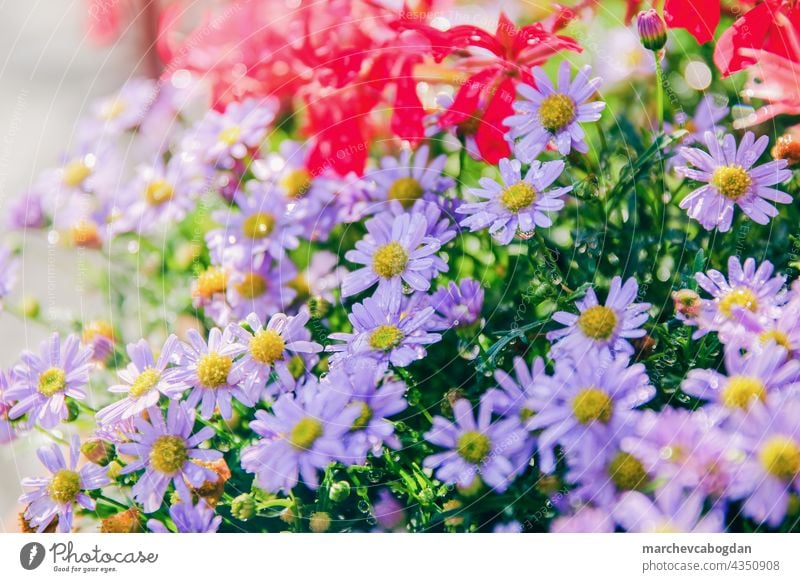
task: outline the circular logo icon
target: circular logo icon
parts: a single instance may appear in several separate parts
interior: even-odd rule
[[[20,552],[20,562],[23,568],[27,570],[33,570],[41,565],[45,557],[46,552],[44,546],[37,542],[30,542],[23,546]]]

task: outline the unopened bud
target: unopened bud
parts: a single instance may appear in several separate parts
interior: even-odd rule
[[[81,451],[90,462],[101,466],[107,466],[113,459],[115,455],[115,448],[113,444],[98,438],[92,438],[83,443],[81,447]]]
[[[341,502],[347,499],[350,494],[351,489],[350,484],[346,481],[339,481],[332,484],[330,488],[329,495],[330,499],[335,502]]]
[[[309,527],[312,533],[325,533],[330,529],[331,523],[331,516],[326,512],[316,512],[311,514],[309,522]]]
[[[655,9],[652,9],[640,12],[637,18],[637,24],[641,44],[647,49],[653,51],[659,51],[665,46],[667,38],[666,33],[666,26],[664,21]]]
[[[693,319],[699,315],[701,304],[701,298],[696,292],[690,289],[683,289],[673,292],[672,297],[676,312],[684,317],[688,319]]]
[[[231,512],[234,517],[242,521],[246,521],[253,518],[256,514],[256,503],[253,497],[249,493],[244,493],[234,498],[231,504]]]
[[[311,317],[317,319],[321,319],[325,317],[330,313],[331,305],[327,300],[318,296],[309,298],[307,304]]]
[[[133,507],[101,521],[100,528],[101,533],[141,533],[142,529],[140,519],[140,514],[137,508]]]

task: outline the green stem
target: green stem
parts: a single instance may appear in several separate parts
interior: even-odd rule
[[[97,495],[97,499],[111,506],[119,509],[126,510],[130,509],[129,507],[124,505],[117,501],[107,497],[102,494]]]
[[[656,132],[661,133],[664,128],[664,72],[661,63],[660,55],[654,51],[654,55],[656,63],[656,72],[657,90],[656,94],[657,102],[656,106],[657,110],[657,119],[658,123]]]
[[[34,423],[34,428],[41,433],[45,435],[54,441],[66,446],[70,446],[70,443],[63,438],[59,437],[45,429],[35,424]]]

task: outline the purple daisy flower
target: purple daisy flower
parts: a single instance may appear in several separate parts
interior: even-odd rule
[[[553,449],[558,443],[562,446],[569,460],[581,456],[585,459],[606,459],[612,452],[613,442],[632,431],[638,414],[634,409],[652,399],[656,390],[650,385],[644,366],[639,363],[630,365],[627,355],[610,356],[607,352],[587,351],[578,362],[570,358],[556,360],[554,377],[541,377],[550,394],[539,403],[532,403],[536,412],[527,422],[528,430],[543,430],[538,438],[542,471],[552,472],[556,465]]]
[[[99,99],[91,106],[92,114],[91,125],[94,133],[109,136],[117,135],[136,128],[141,124],[150,108],[158,95],[158,85],[155,80],[144,78],[134,78],[127,81],[116,94]]]
[[[211,109],[191,133],[185,145],[186,150],[200,152],[206,162],[223,169],[232,169],[238,160],[242,160],[250,150],[259,148],[266,135],[267,129],[275,117],[277,106],[274,100],[262,100],[248,99],[240,103],[235,101],[228,105],[224,114]]]
[[[7,397],[6,393],[9,386],[8,377],[4,371],[0,369],[0,444],[5,444],[12,441],[16,438],[16,431],[13,423],[10,422],[8,414],[12,407],[14,402]]]
[[[724,517],[721,509],[717,507],[711,509],[706,515],[702,515],[703,505],[703,495],[697,494],[681,497],[670,495],[657,495],[654,502],[644,494],[636,491],[624,493],[613,510],[614,520],[628,532],[641,533],[721,533],[724,527]]]
[[[11,201],[8,214],[8,225],[13,230],[17,230],[36,229],[43,228],[46,223],[44,212],[44,202],[42,193],[35,189],[33,189],[13,201]]]
[[[158,161],[153,165],[143,165],[138,167],[130,186],[126,189],[120,202],[119,218],[112,223],[113,232],[132,232],[143,233],[152,232],[160,225],[172,225],[181,221],[196,205],[195,200],[208,186],[200,168],[194,168],[180,157],[173,157],[166,163]]]
[[[176,533],[216,533],[222,521],[222,517],[217,515],[213,508],[209,506],[205,499],[200,498],[196,505],[186,502],[175,503],[169,509],[170,516],[175,526]],[[152,533],[173,533],[160,521],[151,518],[146,524]]]
[[[447,286],[437,290],[430,299],[430,305],[435,308],[436,314],[434,318],[439,329],[471,329],[481,323],[481,312],[484,300],[484,291],[479,282],[471,278],[464,278],[457,284],[453,281],[449,282]]]
[[[320,353],[323,347],[312,339],[311,332],[305,327],[310,318],[308,310],[304,308],[295,316],[288,316],[282,313],[274,314],[265,325],[260,317],[252,313],[245,319],[251,331],[238,326],[231,328],[246,348],[238,364],[246,392],[251,394],[268,380],[270,373],[274,370],[283,384],[291,386],[295,381],[295,372],[289,368],[297,362],[296,357],[300,357],[299,363],[305,366],[302,355]]]
[[[399,304],[402,293],[403,282],[416,291],[426,291],[430,288],[431,268],[433,264],[432,255],[438,251],[441,245],[440,241],[425,235],[428,225],[425,215],[404,213],[390,221],[382,215],[366,221],[367,235],[356,243],[356,249],[347,252],[345,258],[354,263],[367,265],[346,275],[342,285],[342,297],[349,297],[367,289],[378,283],[377,293],[387,296],[392,306]]]
[[[373,515],[379,527],[385,531],[397,531],[404,528],[406,521],[405,508],[391,493],[388,489],[382,489],[378,495],[378,500],[373,503]]]
[[[717,331],[724,342],[734,339],[747,330],[742,324],[745,318],[743,313],[748,311],[759,317],[775,318],[780,316],[780,307],[789,299],[784,288],[785,276],[777,275],[773,277],[774,267],[769,261],[765,261],[757,268],[754,258],[747,258],[742,266],[738,257],[732,256],[728,260],[728,277],[716,270],[709,270],[706,274],[696,273],[695,278],[699,286],[713,296],[713,300],[702,299],[698,316],[693,322],[699,326],[693,337],[699,337],[710,331]]]
[[[365,464],[368,451],[379,457],[384,445],[398,450],[402,444],[394,434],[394,424],[386,419],[401,412],[407,408],[408,404],[404,397],[406,388],[403,382],[390,379],[379,382],[383,376],[383,369],[371,358],[357,358],[332,370],[323,383],[326,389],[349,393],[351,399],[348,405],[359,410],[359,414],[349,432],[345,435],[347,452],[350,457],[348,464]]]
[[[755,401],[765,402],[779,394],[797,390],[800,386],[800,361],[789,359],[787,350],[771,343],[756,351],[752,351],[743,355],[738,349],[725,349],[725,361],[726,375],[711,369],[691,369],[681,385],[681,390],[689,395],[713,402],[721,407],[723,416],[736,409],[747,411]]]
[[[42,342],[40,348],[40,356],[26,350],[21,356],[22,363],[16,366],[13,371],[13,385],[6,391],[6,397],[17,401],[9,412],[9,418],[15,419],[27,413],[30,422],[47,429],[53,428],[68,417],[67,397],[82,401],[87,396],[84,388],[89,380],[93,350],[89,347],[82,347],[77,336],[70,334],[62,344],[59,333],[54,333],[49,339]]]
[[[614,529],[614,521],[607,509],[588,506],[581,506],[573,513],[569,515],[562,515],[553,520],[550,527],[550,533],[613,533]]]
[[[287,393],[280,395],[269,413],[263,410],[257,410],[255,420],[250,423],[250,429],[263,438],[243,450],[241,457],[243,470],[256,474],[258,485],[270,492],[289,491],[296,486],[300,476],[307,487],[315,490],[318,486],[317,472],[324,469],[333,462],[348,456],[343,443],[345,434],[350,431],[361,411],[355,407],[347,407],[351,396],[346,392],[320,388],[315,379],[309,378],[308,382],[294,393]]]
[[[547,333],[547,339],[551,341],[557,340],[553,347],[553,353],[569,353],[579,355],[591,349],[607,350],[614,354],[622,353],[633,354],[634,350],[628,339],[643,337],[647,333],[641,327],[648,319],[649,303],[635,303],[638,293],[638,284],[632,276],[623,285],[621,278],[617,276],[612,279],[606,304],[601,305],[593,288],[587,290],[584,298],[575,304],[580,314],[558,311],[551,318],[567,327]]]
[[[529,368],[522,357],[514,357],[513,364],[515,377],[500,369],[496,370],[494,376],[500,387],[488,391],[487,396],[493,399],[496,411],[504,416],[516,416],[525,424],[550,397],[550,388],[547,384],[548,378],[545,361],[540,357],[536,357]]]
[[[214,481],[218,478],[215,472],[193,461],[213,461],[222,457],[222,453],[215,450],[198,448],[200,444],[214,436],[214,428],[205,427],[193,434],[196,411],[182,402],[170,400],[165,420],[161,410],[155,407],[148,410],[148,420],[138,416],[134,421],[138,432],[131,435],[132,442],[119,444],[119,453],[137,458],[125,466],[119,473],[126,474],[145,469],[144,473],[133,487],[134,498],[142,504],[146,513],[152,513],[159,509],[171,481],[181,500],[192,500],[192,495],[188,486],[198,488],[206,481]]]
[[[19,497],[19,502],[27,505],[24,515],[25,519],[41,533],[54,519],[58,518],[58,532],[69,533],[72,527],[75,503],[88,510],[94,510],[95,502],[85,492],[101,488],[110,482],[106,468],[88,463],[77,469],[80,452],[80,443],[77,435],[72,437],[68,463],[60,448],[54,443],[38,449],[37,455],[44,466],[52,473],[52,477],[23,478],[22,486],[33,489]]]
[[[442,154],[430,161],[430,146],[423,145],[414,152],[409,149],[404,149],[398,158],[388,156],[381,159],[380,168],[366,172],[365,181],[373,181],[376,186],[375,198],[380,201],[384,201],[394,206],[398,205],[409,210],[418,200],[434,197],[453,186],[453,180],[442,175],[448,157]]]
[[[197,330],[191,329],[187,332],[188,344],[184,344],[178,367],[172,369],[171,381],[192,387],[186,401],[187,405],[194,408],[200,403],[200,416],[207,420],[214,414],[215,408],[219,407],[221,417],[226,420],[232,418],[232,406],[231,402],[234,397],[246,406],[253,406],[255,399],[240,386],[241,374],[239,366],[234,362],[234,358],[246,350],[245,346],[236,341],[236,336],[231,327],[226,327],[223,332],[218,328],[211,328],[207,343]]]
[[[298,235],[302,234],[302,227],[288,215],[284,199],[270,185],[252,181],[246,184],[247,193],[236,190],[234,200],[239,211],[226,210],[215,212],[212,217],[222,227],[211,231],[206,236],[206,241],[211,252],[221,258],[219,262],[227,264],[231,261],[246,265],[251,264],[251,257],[255,254],[266,252],[277,261],[285,256],[286,249],[295,249],[299,244]]]
[[[286,139],[280,144],[278,153],[271,153],[253,164],[254,175],[260,180],[273,184],[285,197],[287,204],[287,211],[291,217],[302,225],[308,240],[325,240],[337,222],[336,217],[338,212],[336,198],[344,183],[339,178],[328,171],[317,172],[313,174],[308,169],[306,164],[308,145]]]
[[[452,406],[455,423],[439,416],[434,418],[432,429],[424,434],[426,441],[449,450],[426,457],[422,464],[425,468],[434,469],[436,478],[445,483],[468,487],[479,477],[494,490],[500,493],[504,492],[520,469],[514,462],[515,455],[525,444],[527,433],[515,417],[492,422],[493,402],[485,397],[481,400],[476,421],[472,406],[467,399],[459,399]]]
[[[738,148],[733,134],[725,134],[721,143],[713,133],[705,132],[704,139],[709,153],[697,148],[682,148],[680,152],[683,158],[695,168],[681,166],[675,169],[680,175],[706,184],[687,195],[680,203],[680,208],[686,209],[689,216],[699,222],[707,230],[718,228],[721,233],[730,230],[735,206],[739,206],[748,217],[758,224],[767,224],[772,217],[777,216],[778,210],[772,203],[789,204],[792,200],[790,195],[770,187],[784,182],[791,178],[791,171],[786,168],[788,163],[785,159],[774,160],[757,167],[753,166],[769,144],[769,138],[763,135],[757,140],[752,132],[746,132]]]
[[[167,367],[176,360],[181,346],[176,336],[170,335],[164,344],[156,361],[148,341],[143,339],[136,343],[127,344],[127,352],[132,362],[125,368],[117,372],[122,383],[109,387],[109,391],[116,394],[125,394],[124,398],[105,407],[96,414],[97,422],[102,425],[112,425],[139,415],[147,409],[157,405],[162,394],[169,398],[177,398],[187,389],[189,385],[174,381]]]
[[[731,345],[730,349],[737,348],[752,351],[756,351],[771,343],[776,344],[784,349],[794,358],[800,357],[800,319],[795,316],[800,310],[800,296],[797,291],[800,285],[796,280],[788,301],[777,309],[774,317],[763,314],[754,313],[747,309],[739,309],[738,314],[742,328],[741,333],[737,333],[732,337],[721,337]]]
[[[704,137],[706,132],[710,132],[720,137],[724,129],[720,122],[728,115],[730,108],[719,102],[725,97],[708,94],[702,97],[695,109],[694,113],[690,116],[683,112],[675,114],[675,123],[689,132],[679,141],[684,147],[700,142]],[[684,165],[688,162],[681,156],[680,147],[678,152],[667,161],[667,168],[670,169],[678,165]],[[665,123],[665,132],[671,132],[679,128]]]
[[[521,83],[516,88],[522,98],[513,104],[517,114],[507,118],[503,123],[510,128],[510,137],[516,140],[514,151],[516,157],[525,163],[531,163],[552,141],[561,155],[567,155],[573,149],[584,154],[589,151],[581,123],[598,121],[605,106],[603,101],[586,102],[597,90],[601,82],[599,78],[590,79],[591,66],[584,66],[572,81],[569,60],[561,63],[558,73],[558,88],[556,89],[542,68],[536,66],[532,71],[537,87]]]
[[[564,207],[564,196],[573,189],[571,185],[547,190],[563,172],[566,164],[561,160],[545,162],[533,161],[523,179],[520,161],[505,158],[499,161],[499,167],[502,183],[486,177],[479,179],[480,188],[470,189],[474,195],[485,200],[480,202],[460,204],[455,213],[471,215],[462,220],[460,226],[469,228],[473,232],[487,228],[494,238],[501,244],[508,245],[516,234],[521,238],[530,238],[536,227],[546,228],[553,225],[549,213],[556,212]]]
[[[246,266],[241,262],[231,261],[230,268],[226,268],[225,294],[220,293],[212,297],[204,307],[204,312],[219,325],[239,322],[252,312],[265,319],[270,314],[287,309],[298,294],[292,285],[297,275],[296,269],[290,260],[273,261],[268,254],[252,255],[250,265]],[[212,255],[212,263],[217,258]]]
[[[389,362],[395,366],[402,367],[409,366],[413,361],[424,358],[426,354],[424,346],[441,340],[441,334],[428,332],[426,327],[433,313],[433,308],[429,306],[408,314],[402,310],[399,303],[394,309],[375,298],[369,296],[363,303],[354,305],[351,313],[348,317],[353,327],[353,333],[333,333],[329,335],[330,339],[343,342],[327,346],[326,351],[334,353],[330,358],[331,365],[335,365],[351,356],[369,356],[381,362]]]
[[[736,431],[743,441],[742,446],[748,457],[739,468],[741,480],[751,487],[742,509],[745,514],[760,523],[765,522],[775,528],[786,516],[791,492],[800,493],[800,414],[800,400],[793,395],[771,401],[766,405],[755,401],[746,413],[739,411],[736,416]]]
[[[622,439],[621,448],[640,462],[645,472],[663,482],[663,487],[676,490],[675,495],[684,491],[697,492],[713,499],[737,499],[742,497],[746,486],[738,476],[737,452],[732,435],[719,428],[713,418],[702,409],[693,411],[668,407],[658,413],[648,410],[643,412],[633,434]]]
[[[331,303],[335,300],[333,292],[340,288],[342,281],[348,270],[339,265],[339,259],[334,253],[323,250],[316,250],[311,257],[308,267],[292,280],[290,285],[297,293],[301,300],[313,297],[320,298]]]
[[[18,266],[19,262],[6,247],[0,245],[0,310],[2,310],[3,304],[3,300],[12,290],[16,283]]]

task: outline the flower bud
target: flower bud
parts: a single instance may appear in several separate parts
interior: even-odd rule
[[[20,304],[20,310],[26,318],[35,319],[40,315],[40,310],[41,310],[39,301],[35,297],[29,296],[25,296],[22,300]]]
[[[254,499],[249,493],[242,493],[231,501],[231,512],[234,517],[242,521],[246,521],[253,518],[256,514],[256,504]]]
[[[140,514],[137,508],[133,507],[129,509],[102,520],[100,526],[101,533],[141,533],[142,529],[140,519]]]
[[[198,488],[193,488],[192,493],[205,499],[211,508],[216,506],[222,496],[226,482],[231,478],[231,472],[227,464],[224,459],[219,459],[214,461],[195,461],[195,463],[212,471],[216,474],[216,478],[212,480],[207,480]]]
[[[310,298],[307,303],[307,304],[311,317],[315,319],[321,319],[327,316],[330,312],[332,304],[322,297],[316,296]]]
[[[666,33],[666,25],[661,17],[654,8],[649,10],[640,12],[637,18],[637,25],[641,44],[647,49],[653,51],[659,51],[665,46],[667,38]]]
[[[329,496],[332,501],[337,502],[341,502],[345,500],[349,497],[351,489],[350,484],[346,481],[339,481],[332,484],[329,491]]]
[[[110,479],[115,480],[118,478],[123,467],[119,462],[115,461],[111,461],[108,465],[107,474]]]
[[[700,296],[694,291],[689,289],[682,289],[677,291],[673,292],[672,297],[676,312],[680,315],[687,319],[693,319],[698,316],[700,312],[701,300]]]
[[[80,414],[80,409],[78,405],[75,401],[70,398],[67,401],[67,411],[68,413],[65,422],[69,423],[76,421]]]
[[[91,463],[102,466],[107,466],[113,459],[116,452],[113,444],[98,438],[92,438],[83,443],[81,447],[81,451],[84,455]]]
[[[330,529],[331,523],[331,516],[326,512],[316,512],[311,514],[309,522],[309,527],[312,533],[325,533]]]
[[[778,138],[770,153],[775,160],[782,159],[787,161],[789,165],[793,165],[800,161],[800,140],[792,133],[787,133]]]
[[[445,512],[452,512],[460,509],[463,505],[461,501],[454,499],[448,501],[443,504],[443,508]],[[460,525],[464,523],[464,517],[457,514],[445,518],[443,523],[447,526],[456,526]]]
[[[279,515],[280,520],[289,525],[293,525],[297,519],[298,513],[293,507],[287,507],[281,511]]]

